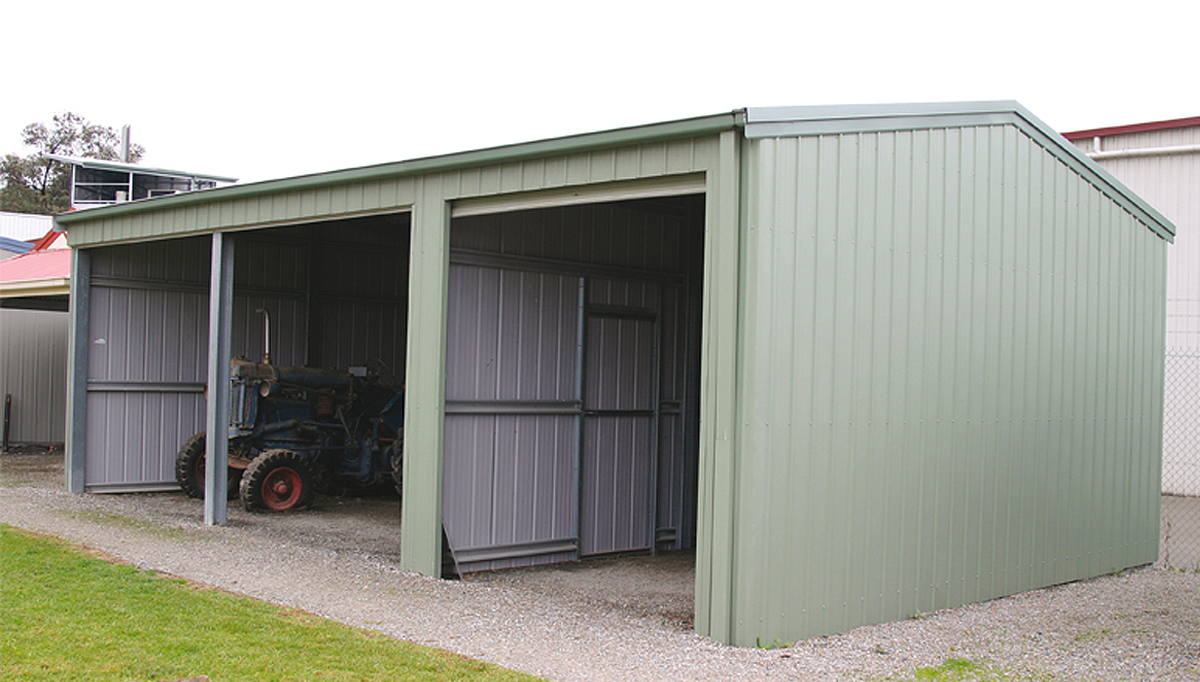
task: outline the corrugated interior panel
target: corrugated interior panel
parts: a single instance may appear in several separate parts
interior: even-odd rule
[[[614,317],[589,316],[587,323],[584,408],[590,414],[585,418],[582,456],[580,548],[582,555],[652,548],[650,505],[656,504],[650,486],[653,479],[652,468],[656,460],[655,417],[604,413],[611,412],[654,411],[656,396],[656,320]],[[633,300],[641,300],[652,286],[630,287],[641,294]],[[595,287],[591,292],[611,287]]]
[[[450,414],[446,418],[444,525],[456,551],[574,540],[574,454],[577,435],[574,415],[492,414]],[[452,264],[450,270],[451,314],[447,336],[446,401],[563,401],[575,399],[574,367],[577,343],[577,278]],[[476,570],[511,566],[511,559],[473,563],[465,568]]]
[[[312,307],[308,364],[319,367],[342,369],[353,366],[368,366],[396,385],[404,383],[408,308],[409,215],[405,214],[327,223],[311,228]]]
[[[651,436],[654,419],[645,417],[600,416],[585,420],[583,445],[580,526],[580,550],[583,555],[649,549],[653,545],[648,523],[651,500],[650,471],[654,446]]]
[[[65,437],[66,367],[69,315],[63,312],[12,309],[0,309],[0,396],[11,395],[9,443],[61,444]]]
[[[231,338],[231,351],[234,357],[243,357],[258,361],[263,357],[265,338],[264,316],[258,309],[267,310],[270,316],[271,336],[270,346],[271,363],[283,365],[304,365],[307,357],[307,295],[309,263],[309,248],[306,231],[293,229],[254,232],[235,235],[234,286]]]
[[[474,361],[447,363],[446,397],[448,401],[511,400],[536,401],[560,401],[576,399],[575,359],[577,344],[578,277],[461,265],[455,264],[450,271],[451,304],[456,313],[448,322],[448,354]]]
[[[656,440],[657,358],[660,324],[656,319],[666,289],[672,291],[672,342],[689,343],[699,301],[686,297],[696,273],[702,197],[531,210],[456,219],[452,231],[446,383],[446,431],[444,521],[455,550],[505,546],[512,535],[497,535],[497,528],[528,538],[528,532],[496,521],[514,518],[509,511],[552,498],[573,542],[576,522],[583,554],[652,547],[654,509],[674,533],[664,548],[694,540],[694,490],[695,438],[686,435],[695,426],[695,414],[680,407],[668,418],[673,426]],[[529,479],[547,441],[555,444],[554,460],[572,466],[568,478]],[[696,348],[687,347],[673,352],[671,400],[683,402],[691,374],[679,366]],[[558,415],[504,415],[505,401],[561,401]],[[530,564],[575,557],[531,555],[468,567],[482,568]],[[586,312],[586,378],[580,377],[578,327]],[[549,420],[571,438],[549,441],[535,434]],[[639,280],[638,272],[676,275],[679,284]],[[653,498],[654,458],[673,478],[658,480],[659,500]],[[645,411],[647,415],[577,413],[580,405],[586,410]],[[462,403],[474,401],[475,411],[497,410],[490,414],[456,414]],[[580,310],[579,279],[586,280],[588,310]],[[620,269],[624,277],[600,276]],[[497,445],[512,442],[511,451]],[[482,492],[489,476],[493,485]]]
[[[745,427],[739,443],[734,641],[803,638],[1153,562],[1158,551],[1154,475],[1159,450],[1153,392],[1161,383],[1161,286],[1153,282],[1165,259],[1165,243],[1012,127],[993,127],[763,140],[752,148],[746,272],[744,374],[739,390]]]
[[[93,251],[93,282],[90,300],[88,390],[87,486],[159,486],[173,484],[173,457],[184,439],[203,429],[203,403],[201,390],[206,369],[209,243],[205,238],[100,248]]]

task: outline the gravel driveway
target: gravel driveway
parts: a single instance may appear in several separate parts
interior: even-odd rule
[[[178,493],[79,495],[63,492],[61,456],[0,455],[0,521],[83,544],[134,565],[300,609],[396,637],[449,650],[555,680],[856,680],[911,679],[917,666],[935,666],[955,657],[997,669],[1004,679],[1109,680],[1200,680],[1200,574],[1152,567],[944,611],[770,650],[728,647],[691,633],[692,557],[686,552],[620,560],[607,559],[533,570],[525,569],[476,575],[462,581],[439,581],[399,571],[396,500],[320,498],[314,511],[284,515],[250,515],[231,507],[227,526],[204,527],[201,504]]]

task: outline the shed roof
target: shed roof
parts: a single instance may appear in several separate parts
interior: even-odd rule
[[[159,210],[202,205],[231,199],[288,193],[396,177],[433,174],[462,168],[497,165],[521,160],[620,147],[649,142],[708,135],[741,128],[748,139],[787,136],[801,136],[992,125],[1014,125],[1164,239],[1173,240],[1175,229],[1172,223],[1077,148],[1015,101],[748,108],[721,114],[503,146],[418,159],[226,187],[104,207],[58,216],[57,221],[66,228],[89,221],[120,216],[150,215]]]
[[[49,249],[41,251],[34,251],[6,260],[0,261],[0,298],[6,297],[56,295],[68,293],[70,276],[71,256],[71,249]]]
[[[1069,140],[1087,139],[1093,137],[1104,137],[1116,135],[1131,134],[1200,126],[1200,117],[1183,118],[1092,129],[1062,133],[1063,137]]]

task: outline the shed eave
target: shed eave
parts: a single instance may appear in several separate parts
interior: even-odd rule
[[[55,217],[56,223],[69,230],[70,226],[96,219],[152,212],[162,209],[304,190],[318,187],[371,181],[402,176],[430,174],[469,167],[491,165],[598,149],[714,134],[742,126],[745,117],[742,110],[722,114],[517,144],[417,159],[198,191],[60,214]]]
[[[48,278],[48,279],[7,282],[0,284],[0,298],[35,297],[62,295],[69,295],[70,283],[69,278]]]

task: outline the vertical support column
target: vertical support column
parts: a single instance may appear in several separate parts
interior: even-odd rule
[[[740,225],[741,129],[721,133],[716,163],[707,173],[700,399],[700,434],[695,603],[696,632],[729,643],[734,635],[734,544],[737,519],[735,492],[737,483],[736,450],[738,406],[737,386],[741,245]]]
[[[407,379],[403,476],[404,490],[401,514],[401,568],[428,576],[440,577],[442,560],[442,513],[446,340],[447,330],[450,206],[443,196],[440,178],[423,178],[413,211],[410,265],[410,298],[406,367]]]
[[[206,427],[206,459],[204,521],[205,525],[224,525],[227,515],[227,500],[228,434],[230,399],[230,382],[229,378],[233,280],[234,244],[231,237],[218,232],[212,235],[212,254],[210,282]]]
[[[86,486],[86,450],[88,425],[87,404],[87,385],[90,342],[90,305],[91,251],[75,248],[72,252],[72,263],[70,287],[70,322],[67,378],[67,391],[65,447],[66,489],[71,492],[83,493]]]

